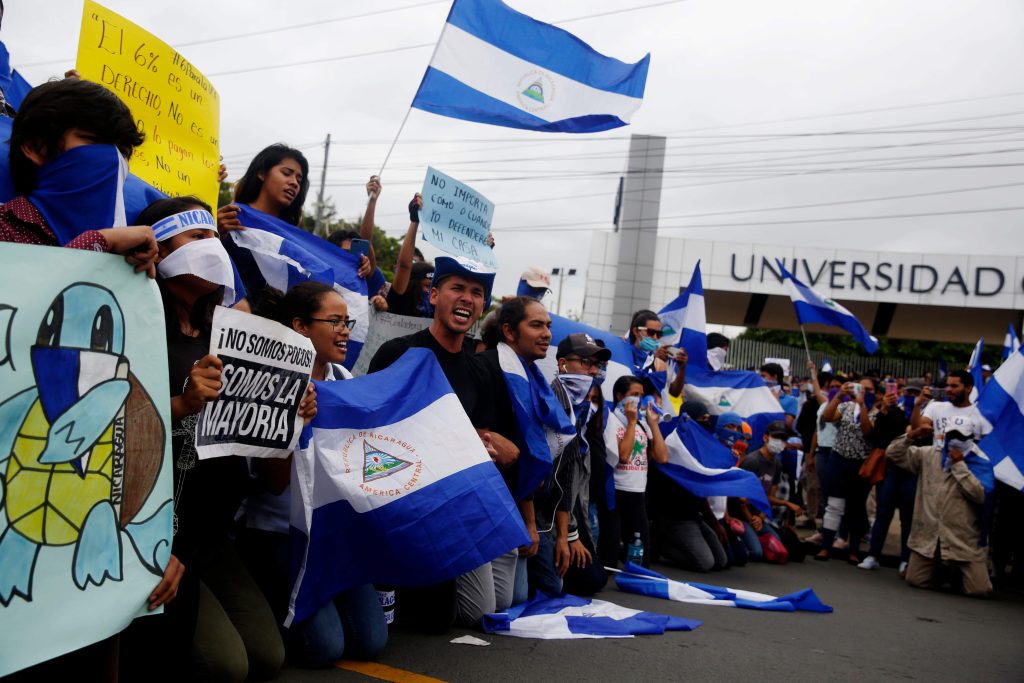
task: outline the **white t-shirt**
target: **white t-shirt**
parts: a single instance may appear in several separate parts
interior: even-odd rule
[[[634,443],[632,453],[627,463],[620,463],[618,453],[618,444],[624,438],[628,438],[626,434],[626,426],[613,411],[609,416],[605,433],[606,455],[607,462],[614,467],[614,486],[616,490],[630,492],[644,492],[646,488],[648,471],[648,448],[650,437],[648,433],[638,421],[635,427]]]
[[[928,402],[922,413],[922,417],[930,419],[933,427],[934,438],[937,443],[942,443],[946,429],[950,420],[959,417],[969,420],[973,428],[975,442],[989,432],[977,409],[976,405],[972,404],[961,407],[954,406],[950,401],[933,401]]]
[[[820,406],[817,412],[816,422],[817,430],[817,446],[820,448],[833,448],[837,430],[837,423],[833,422],[823,422],[822,417],[829,403],[824,401]]]

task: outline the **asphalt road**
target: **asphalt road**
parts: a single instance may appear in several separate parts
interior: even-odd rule
[[[626,639],[540,641],[454,630],[446,637],[394,632],[379,662],[387,668],[377,672],[378,679],[406,682],[437,680],[454,682],[607,681],[654,682],[692,680],[737,681],[845,681],[886,680],[971,681],[1024,681],[1024,595],[1000,592],[991,600],[976,600],[949,593],[918,590],[907,587],[890,567],[868,572],[836,560],[825,563],[808,561],[784,566],[756,564],[703,576],[659,565],[654,568],[675,579],[701,581],[779,595],[810,586],[835,610],[833,614],[775,613],[677,603],[624,593],[611,586],[596,597],[625,606],[704,620],[704,625],[695,631]],[[346,670],[306,670],[291,668],[280,678],[284,681],[368,681],[376,678]],[[491,643],[485,647],[449,643],[453,637],[471,633]]]

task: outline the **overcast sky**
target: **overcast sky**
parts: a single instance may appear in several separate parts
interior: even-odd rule
[[[992,211],[1024,205],[1024,4],[1018,0],[937,3],[933,0],[695,0],[669,3],[647,0],[507,0],[511,6],[542,21],[558,22],[603,53],[628,62],[653,54],[644,103],[630,126],[586,137],[532,133],[447,119],[413,110],[384,174],[378,223],[394,236],[405,232],[407,200],[422,183],[427,163],[471,184],[496,203],[494,228],[500,269],[496,292],[510,292],[527,265],[586,267],[592,230],[610,228],[618,174],[622,171],[631,133],[669,136],[661,214],[662,234],[732,241],[926,252],[1024,254],[1024,210]],[[378,170],[429,60],[431,47],[402,49],[435,41],[450,5],[447,1],[379,0],[375,3],[249,0],[109,0],[104,4],[171,43],[210,78],[221,95],[221,150],[235,180],[264,145],[281,140],[306,151],[314,185],[319,181],[325,134],[333,137],[327,176],[328,191],[343,217],[354,218],[363,210],[365,178]],[[2,32],[14,65],[35,85],[73,65],[82,7],[80,0],[7,1]],[[562,311],[581,308],[583,277],[566,283]],[[821,218],[942,213],[950,215],[816,223]],[[255,36],[182,44],[297,25],[312,25]],[[388,50],[393,52],[342,59],[331,58]]]

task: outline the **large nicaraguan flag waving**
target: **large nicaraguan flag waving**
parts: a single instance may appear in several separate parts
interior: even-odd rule
[[[411,106],[440,115],[482,123],[547,132],[584,133],[601,131],[626,125],[642,103],[650,55],[631,65],[601,54],[567,31],[535,20],[508,7],[499,0],[455,0],[434,53]]]
[[[499,364],[503,373],[522,443],[517,444],[521,451],[516,463],[518,475],[514,496],[517,501],[525,499],[533,493],[541,482],[551,471],[553,463],[576,434],[574,423],[558,401],[553,391],[535,364],[524,362],[508,344],[501,342],[497,348]]]
[[[754,473],[735,467],[735,458],[729,450],[703,428],[683,416],[677,422],[677,426],[665,439],[669,459],[667,464],[653,464],[671,480],[697,497],[721,496],[746,498],[750,502],[770,516],[771,508],[761,483]]]
[[[267,285],[286,293],[290,287],[308,280],[315,280],[331,286],[345,299],[350,317],[356,320],[349,339],[345,367],[351,370],[358,358],[367,334],[369,316],[366,281],[358,277],[359,258],[312,234],[244,204],[239,204],[238,220],[247,229],[232,231],[225,244],[249,293],[258,293]]]
[[[778,401],[758,373],[736,370],[716,370],[711,367],[707,357],[706,315],[699,261],[688,287],[677,299],[663,308],[659,316],[663,323],[671,325],[675,331],[671,342],[686,349],[688,357],[685,382],[685,399],[702,401],[714,415],[734,411],[751,425],[755,445],[759,444],[763,430],[771,421],[784,419],[784,414]],[[667,385],[672,384],[676,363],[668,363],[669,373]],[[667,405],[668,397],[662,401]]]
[[[848,331],[871,355],[879,349],[878,340],[870,334],[850,311],[833,300],[822,296],[804,284],[786,269],[781,260],[776,261],[795,309],[798,320],[801,325],[815,323],[838,327]]]
[[[301,622],[340,592],[371,581],[406,586],[430,585],[459,576],[530,540],[522,521],[503,481],[430,350],[410,349],[387,370],[343,382],[317,383],[318,414],[305,431],[293,459],[291,521],[291,594],[286,624]]]
[[[616,575],[616,585],[620,590],[679,602],[782,612],[806,611],[824,613],[833,613],[833,608],[823,603],[812,589],[805,589],[780,597],[744,590],[700,583],[671,580],[657,572],[627,562],[623,571]]]
[[[978,449],[984,452],[991,464],[996,478],[1017,489],[1024,491],[1024,440],[1021,436],[1024,432],[1024,350],[1018,350],[997,369],[986,385],[977,403],[978,411],[991,427],[991,431],[978,443]]]
[[[691,631],[702,625],[701,621],[651,612],[646,612],[622,607],[606,601],[581,598],[573,595],[549,596],[539,591],[535,597],[502,613],[484,615],[483,626],[485,632],[501,635],[538,639],[569,639],[626,638],[638,635],[660,635],[670,630]]]

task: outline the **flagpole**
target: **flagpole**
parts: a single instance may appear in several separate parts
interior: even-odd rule
[[[811,358],[808,341],[806,334],[805,329],[802,323],[800,325],[801,332],[802,334],[808,361],[813,362]]]
[[[412,109],[412,102],[410,102],[396,134],[386,154],[380,169],[377,175],[381,177],[386,166],[408,119]],[[428,68],[433,62],[443,37],[456,0],[453,0],[452,5],[447,16],[428,62]],[[427,73],[425,69],[423,78],[417,89],[417,94]]]

